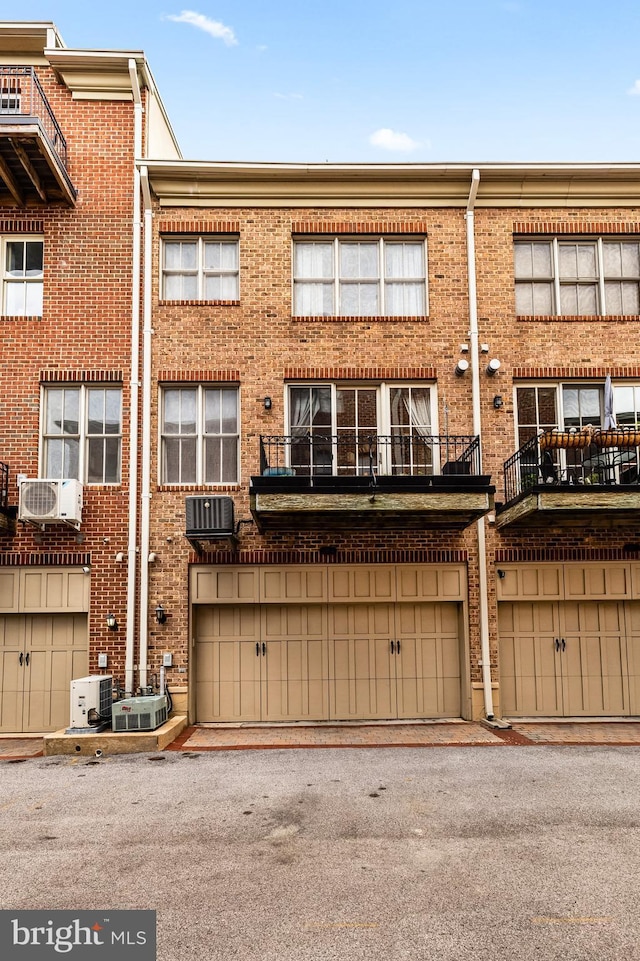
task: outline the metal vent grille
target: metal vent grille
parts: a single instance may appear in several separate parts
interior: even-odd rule
[[[221,536],[234,534],[234,507],[233,498],[226,496],[195,496],[186,498],[186,536],[193,536]]]
[[[22,494],[24,506],[32,516],[43,517],[56,513],[58,500],[58,487],[48,482],[34,481],[23,486]]]

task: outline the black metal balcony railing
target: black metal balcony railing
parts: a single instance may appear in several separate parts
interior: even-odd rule
[[[1,66],[0,71],[0,122],[25,123],[35,118],[39,123],[45,137],[66,169],[67,163],[67,148],[66,141],[51,108],[33,67],[29,66]]]
[[[582,448],[556,449],[541,448],[540,437],[533,437],[504,463],[505,504],[541,485],[572,486],[613,486],[637,484],[640,478],[638,449],[632,448],[602,448],[593,444]]]
[[[9,472],[9,465],[0,462],[0,510],[6,511],[8,507]]]
[[[377,476],[428,476],[438,474],[478,475],[480,467],[478,436],[420,435],[399,435],[384,436],[344,431],[337,435],[302,432],[291,435],[260,436],[260,469],[262,475],[279,475],[349,477],[370,477],[374,483]]]

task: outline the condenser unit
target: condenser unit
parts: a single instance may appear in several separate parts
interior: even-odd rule
[[[73,479],[62,480],[50,479],[39,480],[21,479],[19,487],[19,520],[42,524],[65,523],[76,527],[80,525],[82,517],[83,486],[80,481]]]
[[[89,731],[99,729],[109,722],[111,717],[113,700],[112,692],[113,688],[112,675],[94,675],[71,680],[70,721],[70,731]]]
[[[112,732],[146,731],[153,730],[161,725],[168,719],[168,704],[166,695],[152,695],[127,698],[114,702],[112,714]]]

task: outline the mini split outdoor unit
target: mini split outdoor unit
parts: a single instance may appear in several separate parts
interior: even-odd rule
[[[82,518],[83,486],[80,481],[73,479],[64,480],[50,479],[39,480],[21,479],[19,487],[19,520],[42,524],[66,523],[75,526],[79,526]]]
[[[152,695],[128,698],[114,702],[112,714],[112,730],[116,732],[139,731],[148,731],[153,730],[161,725],[168,719],[168,704],[166,695]]]
[[[209,539],[219,537],[223,538],[235,535],[234,512],[234,503],[232,498],[228,496],[188,496],[186,500],[186,537]]]
[[[70,722],[70,730],[77,731],[89,731],[98,728],[111,718],[113,700],[112,699],[113,680],[111,675],[93,675],[81,678],[71,680]]]

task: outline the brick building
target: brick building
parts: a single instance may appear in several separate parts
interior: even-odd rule
[[[133,684],[137,565],[136,539],[138,486],[131,483],[132,451],[138,449],[137,387],[140,280],[139,174],[134,161],[147,156],[180,157],[144,56],[139,52],[69,50],[51,23],[5,23],[0,25],[0,242],[2,246],[2,304],[0,326],[2,509],[0,516],[0,731],[40,731],[68,725],[70,678],[98,671],[97,651],[107,654],[109,668],[124,684],[126,667]],[[114,614],[120,629],[107,628],[106,614]],[[17,509],[31,521],[15,523]]]
[[[4,180],[3,239],[45,238],[44,307],[40,317],[3,316],[3,439],[10,507],[16,504],[15,478],[66,477],[60,433],[86,451],[72,476],[83,481],[82,521],[76,528],[6,522],[0,557],[6,664],[28,652],[14,640],[38,619],[89,618],[78,670],[98,670],[98,654],[129,691],[152,682],[165,658],[175,705],[196,721],[532,716],[627,716],[640,714],[640,487],[640,350],[635,339],[640,313],[640,165],[557,164],[335,165],[200,163],[181,161],[141,54],[113,54],[110,69],[96,53],[67,51],[49,40],[36,68],[71,148],[73,130],[79,130],[68,170],[75,196],[19,198]],[[101,129],[103,113],[118,118],[121,147],[108,140],[122,178],[120,205],[86,125]],[[74,404],[115,405],[122,390],[122,422],[86,414],[86,432],[65,430],[67,384]],[[148,124],[157,121],[158,136],[135,144],[136,76]],[[79,612],[46,608],[48,590],[58,605],[64,577],[85,606]],[[94,479],[93,469],[107,470],[116,436],[122,475]],[[119,75],[119,97],[105,100],[105,76]],[[18,296],[29,299],[29,278],[17,275]],[[0,138],[8,123],[0,103]],[[86,291],[87,270],[97,281]],[[119,629],[105,626],[113,612]]]

